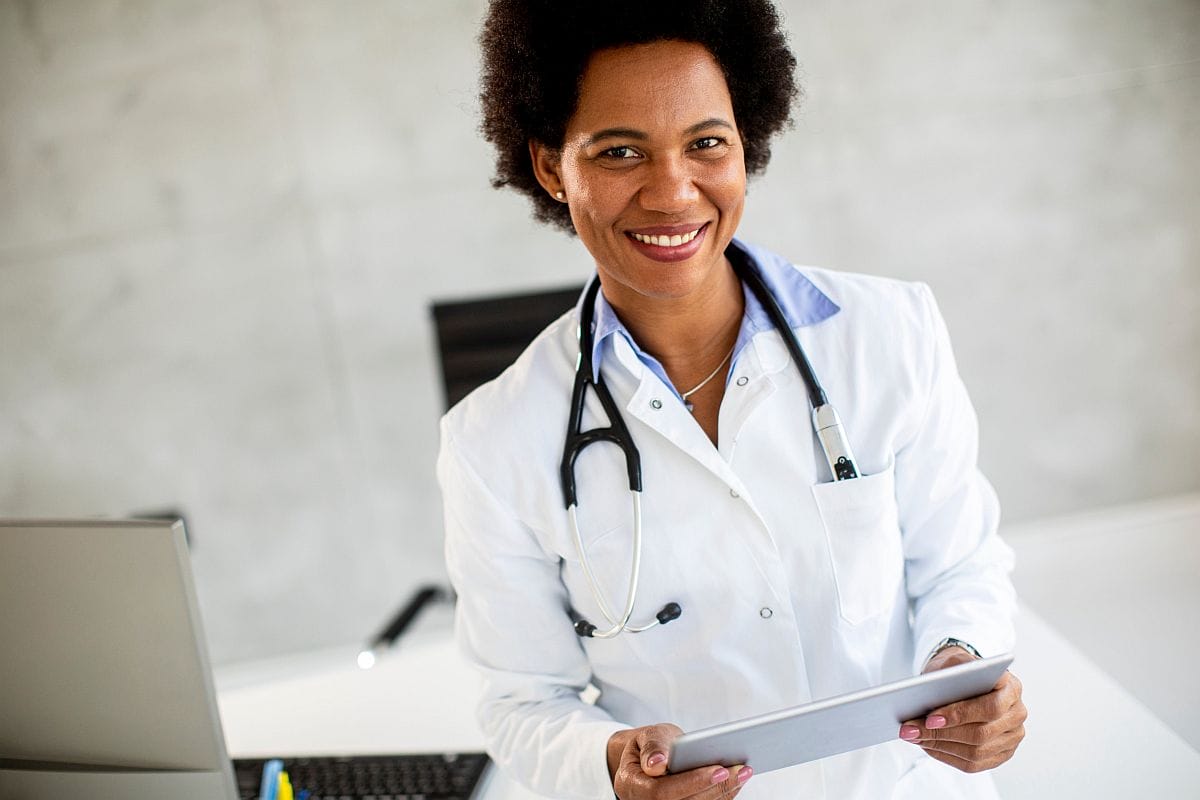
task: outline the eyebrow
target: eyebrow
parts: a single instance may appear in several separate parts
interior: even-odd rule
[[[586,145],[590,146],[609,138],[619,138],[646,141],[650,137],[645,132],[630,128],[617,128],[604,129],[595,133],[588,138]],[[684,131],[684,136],[690,136],[712,127],[721,127],[734,131],[734,126],[724,119],[713,117],[694,124]]]

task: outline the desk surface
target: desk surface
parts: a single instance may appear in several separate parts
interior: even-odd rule
[[[472,713],[480,680],[458,656],[447,628],[423,630],[397,650],[382,656],[372,670],[358,670],[353,651],[327,651],[296,659],[260,663],[217,672],[217,684],[228,749],[234,757],[250,756],[483,750],[483,742]],[[1105,798],[1194,796],[1200,784],[1200,754],[1032,612],[1024,608],[1018,620],[1019,649],[1012,671],[1021,678],[1030,715],[1026,739],[1014,759],[994,772],[1001,795],[1009,800],[1064,797]],[[538,797],[497,774],[486,791],[488,800],[527,800]]]
[[[1200,662],[1200,626],[1186,623],[1200,616],[1200,499],[1200,493],[1028,522],[1002,529],[1006,540],[1016,551],[1017,568],[1012,576],[1020,598],[1057,630],[1195,748],[1200,749],[1200,691],[1195,680],[1196,665]],[[1164,652],[1163,642],[1170,642],[1168,658],[1149,655]]]

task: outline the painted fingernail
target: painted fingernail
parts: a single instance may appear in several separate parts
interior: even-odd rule
[[[711,776],[711,784],[717,784],[723,782],[729,777],[729,771],[723,767],[721,767],[714,771]]]
[[[900,730],[900,737],[905,740],[909,741],[913,741],[919,738],[920,732],[918,728],[908,725],[903,725]]]
[[[660,752],[656,752],[649,756],[647,760],[647,766],[653,767],[666,761],[666,755]]]
[[[744,783],[749,780],[753,773],[752,767],[744,766],[737,774],[738,783]]]
[[[947,721],[945,717],[940,715],[932,715],[926,719],[926,728],[935,729],[945,727]]]

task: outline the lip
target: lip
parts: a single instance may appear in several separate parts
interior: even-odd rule
[[[625,239],[642,254],[653,260],[661,262],[675,262],[687,260],[697,253],[704,242],[710,222],[628,229],[625,233]],[[673,247],[665,247],[641,242],[634,238],[633,234],[661,236],[668,235],[672,236],[690,233],[698,228],[699,232],[690,242]]]

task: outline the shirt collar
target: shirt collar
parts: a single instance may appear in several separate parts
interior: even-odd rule
[[[818,323],[837,313],[841,309],[798,269],[785,259],[761,248],[744,243],[735,238],[725,252],[729,257],[745,259],[761,276],[782,310],[785,318],[793,329]],[[599,379],[601,361],[610,338],[618,334],[626,339],[639,359],[669,386],[670,382],[658,360],[641,349],[600,291],[596,299],[593,329],[592,361],[595,381]],[[735,362],[743,349],[756,334],[775,328],[768,314],[750,289],[743,284],[745,311],[731,361]]]

